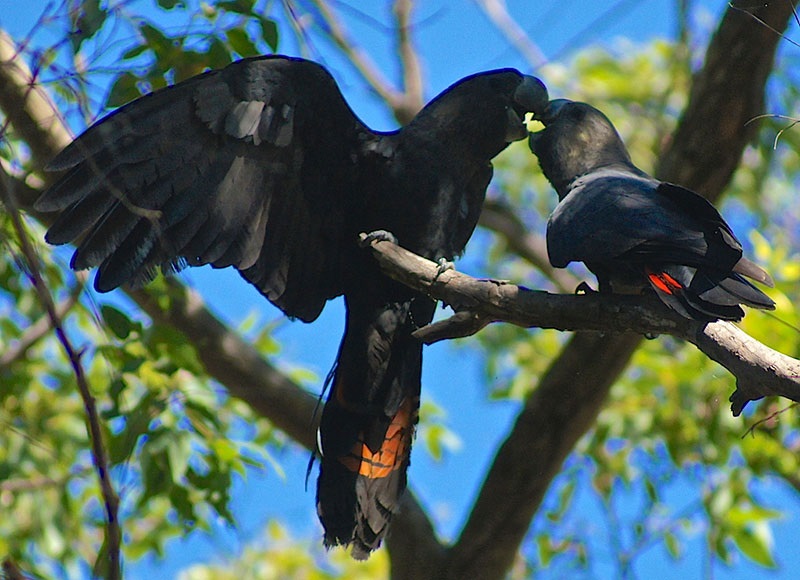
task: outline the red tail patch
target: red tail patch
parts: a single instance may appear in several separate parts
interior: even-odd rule
[[[349,470],[371,479],[387,477],[402,466],[407,455],[413,419],[412,415],[413,409],[411,399],[406,399],[393,418],[384,436],[384,441],[378,450],[373,453],[364,440],[364,433],[362,432],[349,454],[337,459]]]
[[[680,291],[685,287],[666,272],[656,272],[648,271],[647,274],[649,281],[658,289],[667,294],[672,295]]]

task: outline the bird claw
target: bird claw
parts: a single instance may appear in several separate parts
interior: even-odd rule
[[[438,273],[439,275],[443,273],[448,270],[454,270],[455,266],[454,262],[450,261],[443,257],[442,257],[437,260],[438,268]]]
[[[587,282],[583,281],[575,288],[575,294],[591,294],[596,292]]]
[[[398,240],[396,236],[387,230],[376,230],[362,235],[360,242],[361,247],[369,246],[374,241],[387,241],[396,245],[398,244]]]
[[[434,282],[445,272],[449,270],[455,270],[454,262],[450,261],[443,257],[442,257],[437,260],[438,267],[436,274],[434,278]]]

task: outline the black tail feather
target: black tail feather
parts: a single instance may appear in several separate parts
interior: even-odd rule
[[[393,417],[368,415],[346,410],[334,397],[326,403],[321,427],[322,457],[317,489],[317,507],[319,516],[325,530],[324,542],[327,547],[352,545],[352,556],[357,559],[366,559],[372,551],[379,547],[394,514],[398,511],[400,499],[407,483],[406,475],[414,426],[416,422],[419,398],[406,398]]]
[[[772,300],[738,273],[710,272],[686,266],[669,265],[645,270],[648,280],[658,296],[665,304],[687,318],[704,321],[723,320],[740,320],[745,315],[740,305],[746,305],[753,308],[772,310],[775,306]]]

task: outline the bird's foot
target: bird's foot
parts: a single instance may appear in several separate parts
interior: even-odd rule
[[[591,294],[596,292],[587,282],[583,281],[575,288],[575,294]]]
[[[390,232],[386,230],[376,230],[361,236],[360,243],[361,247],[369,246],[374,241],[387,241],[397,245],[399,240]]]
[[[454,262],[450,261],[443,257],[442,257],[437,260],[438,267],[436,274],[433,281],[435,282],[443,273],[449,270],[455,270]]]

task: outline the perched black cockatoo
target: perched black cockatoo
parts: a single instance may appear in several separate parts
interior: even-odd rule
[[[462,252],[476,225],[492,170],[491,160],[511,142],[525,138],[524,114],[543,110],[549,99],[542,81],[510,69],[482,72],[461,80],[430,102],[404,129],[383,133],[372,131],[357,118],[344,99],[331,75],[317,63],[297,58],[266,56],[242,60],[140,98],[99,121],[60,153],[48,168],[65,173],[37,202],[36,209],[60,213],[45,237],[50,244],[78,243],[70,265],[76,270],[99,267],[93,286],[102,293],[124,284],[141,285],[152,279],[157,270],[175,271],[187,266],[236,267],[244,278],[289,316],[312,322],[329,299],[344,294],[347,320],[319,430],[321,469],[317,490],[317,507],[327,546],[353,544],[352,556],[365,559],[379,545],[405,487],[410,448],[419,405],[422,346],[410,333],[433,319],[434,301],[384,276],[368,251],[359,246],[359,232],[390,231],[405,248],[431,259],[449,260]]]
[[[774,302],[743,277],[745,276],[772,287],[773,282],[768,273],[742,255],[742,247],[729,226],[709,202],[693,191],[652,178],[634,165],[622,140],[609,119],[597,109],[585,103],[556,98],[536,118],[546,125],[544,129],[531,135],[529,143],[545,175],[557,192],[560,201],[547,224],[547,245],[550,262],[555,267],[563,268],[572,261],[582,261],[597,276],[601,291],[629,293],[651,287],[665,304],[687,318],[706,321],[718,319],[737,320],[745,315],[739,304],[761,309],[774,309]]]

